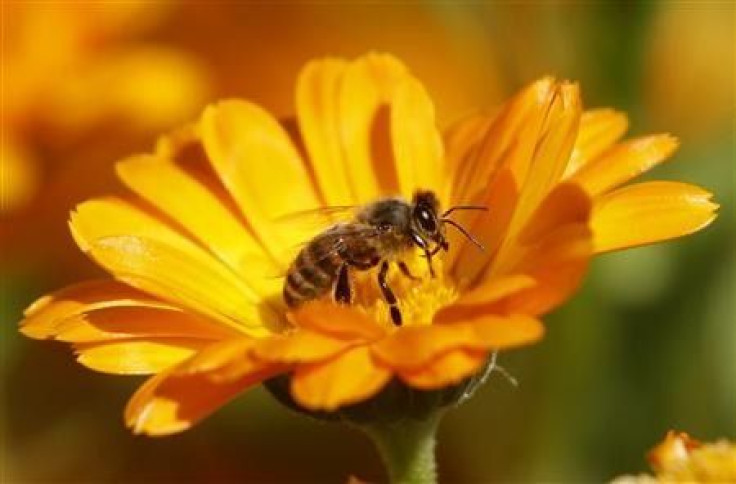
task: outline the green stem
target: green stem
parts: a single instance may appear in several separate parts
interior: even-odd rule
[[[441,416],[441,412],[436,412],[425,419],[419,420],[409,418],[390,424],[371,424],[361,428],[372,438],[386,466],[391,484],[433,484],[437,482],[435,455],[435,436]]]

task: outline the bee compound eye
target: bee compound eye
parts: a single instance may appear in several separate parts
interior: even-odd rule
[[[417,215],[419,223],[423,230],[427,231],[429,233],[434,233],[437,228],[434,218],[430,212],[430,211],[425,208],[419,208]]]

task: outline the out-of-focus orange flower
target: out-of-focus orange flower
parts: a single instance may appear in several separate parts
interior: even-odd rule
[[[689,437],[686,433],[670,431],[661,442],[650,451],[648,458],[651,466],[655,473],[654,477],[646,475],[621,477],[614,480],[615,484],[634,484],[680,482],[707,483],[727,483],[736,482],[736,444],[723,440],[713,443],[702,443]]]
[[[4,252],[43,239],[49,248],[60,242],[54,238],[52,224],[43,224],[46,214],[71,206],[69,193],[73,187],[62,173],[74,173],[75,193],[81,193],[79,188],[99,183],[95,169],[120,156],[121,143],[133,144],[143,134],[167,129],[191,117],[204,104],[207,90],[204,73],[190,56],[160,45],[134,42],[134,37],[159,22],[167,12],[167,8],[142,2],[75,3],[71,2],[12,2],[3,5],[3,102],[0,114],[3,126],[2,150],[0,160],[0,211],[5,221],[0,228],[0,246]],[[32,225],[42,226],[44,237],[30,235]]]
[[[136,196],[97,199],[79,205],[71,218],[71,230],[80,248],[114,276],[115,280],[91,281],[42,298],[28,309],[21,330],[26,336],[62,340],[75,346],[79,362],[95,370],[118,374],[154,374],[129,401],[125,421],[137,432],[158,435],[184,430],[242,391],[274,375],[289,374],[293,400],[306,409],[331,411],[375,396],[394,378],[415,389],[437,389],[459,382],[480,370],[491,351],[532,343],[544,334],[540,317],[572,296],[594,254],[678,237],[706,226],[715,216],[709,192],[686,183],[653,182],[621,186],[670,156],[677,143],[666,134],[617,143],[627,127],[625,115],[609,110],[583,111],[577,85],[548,79],[537,81],[512,98],[496,116],[473,116],[440,135],[435,125],[433,104],[424,88],[395,57],[373,53],[351,62],[333,58],[311,62],[300,73],[296,89],[296,122],[281,123],[256,105],[236,99],[209,106],[197,123],[161,139],[154,153],[133,157],[118,164],[118,175]],[[395,327],[371,275],[355,274],[355,305],[345,307],[318,300],[289,313],[280,295],[283,277],[298,244],[315,234],[301,226],[278,223],[280,216],[307,209],[338,205],[358,205],[391,195],[410,197],[418,189],[435,191],[444,207],[470,203],[489,207],[489,215],[467,212],[456,218],[486,244],[483,252],[456,234],[449,234],[451,251],[438,264],[437,278],[427,277],[424,263],[407,254],[413,272],[424,276],[418,282],[390,272],[389,283],[398,297],[405,324]]]

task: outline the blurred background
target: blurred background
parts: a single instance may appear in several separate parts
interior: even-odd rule
[[[122,426],[122,407],[141,379],[98,375],[77,365],[64,345],[21,338],[16,329],[23,307],[46,292],[100,272],[75,249],[66,228],[67,212],[82,199],[118,190],[111,167],[116,159],[151,147],[157,133],[194,118],[205,104],[221,97],[244,97],[258,102],[281,116],[292,112],[294,76],[307,59],[327,55],[356,56],[369,50],[389,51],[402,58],[431,91],[442,126],[480,107],[491,107],[543,73],[581,81],[586,107],[612,106],[630,113],[632,135],[671,131],[683,144],[673,160],[647,177],[695,182],[715,192],[721,215],[706,231],[680,241],[599,257],[578,297],[547,319],[549,332],[542,344],[502,355],[502,363],[521,383],[516,389],[498,375],[469,403],[447,415],[439,434],[439,463],[442,482],[596,481],[645,470],[644,453],[672,427],[704,440],[736,436],[736,247],[734,103],[735,15],[733,2],[669,2],[379,3],[177,3],[127,2],[2,2],[3,68],[0,257],[0,479],[4,482],[107,482],[132,481],[345,482],[350,474],[371,481],[383,478],[380,463],[369,442],[354,431],[293,416],[258,390],[241,397],[191,431],[166,439],[135,438]]]

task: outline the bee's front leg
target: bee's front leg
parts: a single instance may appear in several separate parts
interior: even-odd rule
[[[397,264],[402,273],[407,277],[412,280],[417,281],[421,279],[422,278],[413,275],[404,261],[399,261]]]
[[[424,257],[426,258],[429,271],[431,278],[435,278],[436,276],[432,263],[432,258],[434,254],[427,249],[424,249]]]
[[[396,296],[388,285],[386,278],[389,267],[388,261],[383,261],[378,274],[378,283],[384,298],[389,306],[390,314],[394,325],[401,326],[402,322],[402,316],[398,306],[398,302]]]

